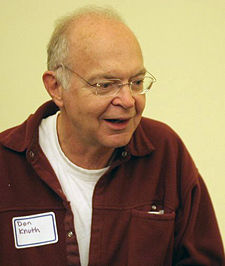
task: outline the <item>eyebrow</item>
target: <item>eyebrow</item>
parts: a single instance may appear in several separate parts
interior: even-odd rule
[[[145,68],[143,69],[133,76],[130,78],[134,78],[140,75],[145,74],[146,74],[147,70]]]
[[[98,74],[89,78],[88,81],[91,82],[97,79],[114,79],[121,80],[121,79],[117,77],[119,76],[109,75],[111,74],[107,74],[101,73],[103,74]],[[131,79],[143,74],[146,74],[147,70],[144,68],[142,69],[137,73],[134,75],[128,78]]]

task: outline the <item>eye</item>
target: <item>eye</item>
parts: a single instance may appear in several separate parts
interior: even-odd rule
[[[139,90],[143,88],[144,79],[142,78],[140,79],[134,80],[132,81],[132,85],[133,89]]]
[[[140,80],[136,80],[132,81],[132,85],[133,84],[137,86],[139,86],[143,84],[143,79],[138,79]]]
[[[115,84],[115,82],[113,81],[101,81],[103,82],[99,82],[94,85],[103,90],[110,90],[114,88]]]

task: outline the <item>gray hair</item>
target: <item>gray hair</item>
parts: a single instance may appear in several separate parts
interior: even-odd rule
[[[55,70],[57,80],[60,82],[65,89],[69,88],[70,73],[68,71],[64,71],[64,69],[59,66],[67,61],[69,56],[70,49],[70,45],[68,40],[68,36],[70,32],[71,25],[75,23],[77,19],[83,16],[88,15],[92,15],[108,19],[119,21],[125,24],[119,14],[113,8],[109,8],[93,6],[88,6],[79,9],[72,13],[68,15],[63,17],[56,21],[56,25],[49,42],[47,48],[47,52],[48,56],[47,61],[47,66],[48,70]]]

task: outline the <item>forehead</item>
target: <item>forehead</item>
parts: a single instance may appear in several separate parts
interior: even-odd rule
[[[141,70],[138,68],[143,68],[143,61],[141,49],[136,38],[129,28],[122,23],[113,19],[97,18],[93,18],[84,19],[77,21],[71,29],[69,37],[70,51],[70,62],[80,74],[86,74],[95,71],[118,72],[120,73],[124,71],[136,71]]]

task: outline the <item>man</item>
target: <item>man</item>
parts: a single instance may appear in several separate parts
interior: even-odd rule
[[[0,257],[1,265],[123,265],[135,266],[152,265],[223,265],[224,261],[222,244],[214,212],[205,186],[189,154],[179,137],[167,126],[159,122],[141,117],[145,104],[145,95],[156,79],[146,70],[138,41],[131,31],[113,11],[98,9],[86,9],[78,12],[60,21],[53,34],[48,47],[48,69],[43,76],[44,84],[52,100],[42,106],[20,126],[8,130],[0,134],[1,200],[1,234]]]

